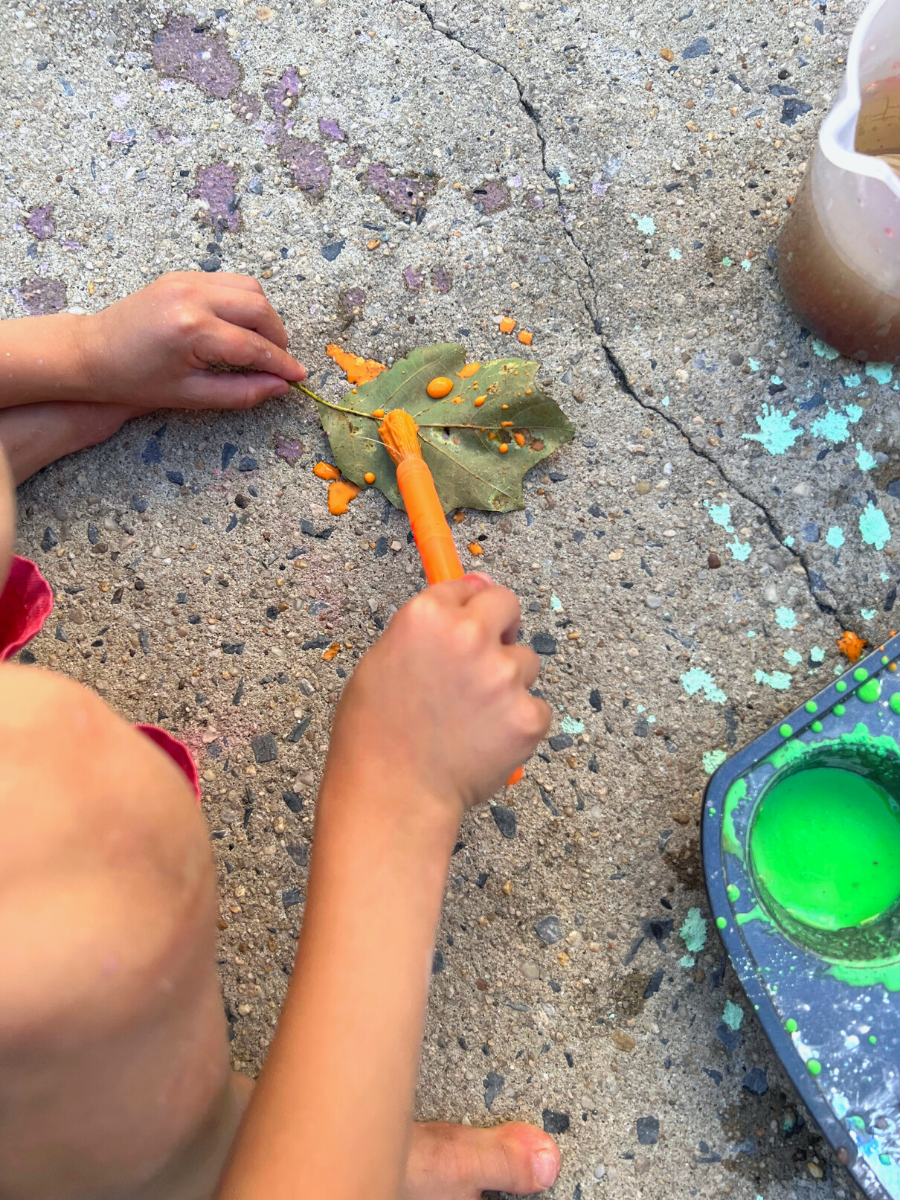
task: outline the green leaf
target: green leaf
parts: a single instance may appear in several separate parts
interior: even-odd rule
[[[348,479],[365,488],[365,474],[374,473],[375,484],[396,508],[404,508],[392,462],[377,434],[381,418],[371,418],[373,411],[402,407],[417,420],[423,457],[432,472],[445,512],[460,507],[502,512],[524,508],[522,485],[524,474],[574,436],[575,428],[551,397],[533,383],[539,364],[514,357],[483,364],[473,377],[461,379],[458,374],[465,365],[465,349],[459,344],[441,344],[417,349],[374,380],[346,393],[340,405],[330,405],[316,398],[337,466]],[[440,375],[452,379],[454,386],[449,396],[437,401],[428,396],[427,385]],[[512,435],[524,435],[525,443],[520,447]],[[484,396],[484,404],[476,408],[474,400]],[[509,444],[506,453],[498,449],[503,443]]]

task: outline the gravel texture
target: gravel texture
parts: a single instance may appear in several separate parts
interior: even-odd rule
[[[658,3],[323,0],[263,7],[237,0],[225,7],[3,5],[1,315],[100,308],[169,269],[236,270],[260,275],[321,395],[336,400],[346,385],[325,352],[327,342],[390,363],[418,344],[457,339],[481,362],[515,351],[542,363],[541,378],[577,426],[577,438],[525,480],[526,511],[498,517],[469,511],[454,530],[460,545],[481,544],[477,565],[518,591],[555,723],[517,788],[465,821],[451,868],[438,942],[418,1104],[421,1115],[480,1123],[529,1119],[558,1135],[565,1165],[554,1198],[845,1197],[856,1193],[804,1116],[725,959],[704,906],[697,826],[707,771],[833,677],[842,624],[877,642],[892,622],[899,416],[891,375],[835,357],[797,325],[781,299],[774,270],[778,232],[817,128],[838,86],[858,3]],[[197,755],[221,886],[220,963],[237,1067],[255,1074],[273,1033],[302,916],[316,792],[340,687],[390,616],[424,581],[403,519],[370,490],[334,519],[312,465],[329,451],[311,402],[291,398],[243,415],[160,414],[133,422],[107,444],[52,466],[21,489],[20,551],[35,558],[57,591],[57,614],[28,653],[94,687],[131,720],[159,722],[185,739]],[[530,349],[497,329],[504,315],[535,334]]]

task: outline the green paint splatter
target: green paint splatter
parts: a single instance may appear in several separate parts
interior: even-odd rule
[[[685,955],[679,960],[679,964],[682,968],[687,969],[692,968],[695,964],[695,959],[693,955]]]
[[[793,1033],[797,1031],[798,1025],[795,1019],[789,1018],[785,1023],[785,1028],[788,1033]]]
[[[729,789],[726,795],[723,812],[722,843],[724,851],[733,854],[743,862],[743,848],[738,840],[734,824],[734,812],[747,795],[747,778],[740,778]]]
[[[833,548],[838,550],[845,544],[845,539],[842,528],[838,526],[831,526],[828,531],[825,539],[827,544]]]
[[[785,606],[781,606],[775,610],[775,619],[777,624],[784,630],[791,631],[796,628],[798,623],[795,611]]]
[[[833,710],[835,715],[839,716],[843,716],[846,711],[845,705],[839,703],[835,705]]]
[[[822,663],[825,658],[825,650],[816,646],[813,646],[810,651],[810,657],[813,662]]]
[[[708,702],[720,704],[724,704],[727,700],[727,694],[716,685],[715,679],[707,672],[699,668],[693,668],[681,676],[680,681],[686,693],[691,697],[701,691]]]
[[[809,1059],[807,1062],[807,1068],[810,1074],[817,1077],[821,1072],[822,1068],[821,1063],[815,1059]]]
[[[882,510],[874,506],[870,500],[859,518],[859,528],[864,542],[869,545],[873,545],[879,552],[891,539],[891,532],[889,524]]]
[[[783,652],[782,656],[790,665],[795,666],[799,665],[802,661],[802,655],[793,648],[789,648]]]
[[[727,754],[725,750],[718,749],[704,753],[702,759],[705,772],[710,776],[727,760]]]
[[[812,344],[814,352],[818,357],[825,357],[828,361],[832,361],[839,357],[839,351],[830,346],[819,338],[815,338]]]
[[[866,703],[873,703],[878,700],[881,690],[881,684],[877,677],[869,680],[860,687],[857,694],[860,700]]]
[[[652,236],[656,231],[655,220],[650,216],[639,217],[635,212],[630,215],[636,221],[638,231],[648,236]]]
[[[873,1045],[877,1044],[877,1039],[876,1035],[870,1035],[868,1039],[869,1043]]]
[[[719,930],[724,930],[727,925],[727,919],[721,916],[716,919],[716,925]]]
[[[888,703],[892,712],[896,713],[900,713],[900,692],[895,692],[890,697]]]
[[[706,945],[707,933],[707,924],[701,915],[699,907],[691,907],[688,912],[684,922],[680,929],[680,935],[688,951],[695,954],[701,952]]]
[[[865,369],[866,376],[874,378],[879,384],[886,385],[890,383],[893,376],[893,366],[888,363],[867,363]]]
[[[730,1030],[737,1031],[740,1027],[743,1019],[744,1013],[740,1006],[728,1000],[725,1005],[722,1020]]]
[[[818,708],[817,703],[813,700],[808,700],[805,705],[805,710],[809,713],[813,713],[817,712]]]
[[[683,258],[680,249],[674,247],[670,247],[669,252],[670,259],[674,261],[679,261]]]
[[[816,720],[811,724],[811,728],[814,733],[821,733],[823,729],[823,725],[820,720]]]
[[[740,888],[735,884],[728,884],[726,890],[727,895],[730,901],[735,902],[740,898]]]
[[[736,536],[732,543],[727,543],[727,547],[731,552],[734,559],[742,562],[748,559],[752,551],[752,547],[750,543],[741,543]]]
[[[862,667],[857,667],[853,673],[853,677],[856,682],[862,683],[868,678],[869,674],[866,668]]]
[[[732,265],[732,261],[729,256],[725,256],[721,261],[723,266],[729,267]]]
[[[771,455],[780,455],[790,449],[802,434],[803,430],[792,426],[791,422],[797,415],[795,411],[786,414],[764,403],[762,416],[755,417],[760,433],[742,434],[743,439],[758,441]]]
[[[785,690],[789,689],[791,682],[791,676],[785,672],[775,671],[769,674],[757,669],[754,676],[755,680],[758,685],[767,685],[776,690]]]
[[[787,738],[792,736],[793,732],[792,728],[789,724],[785,723],[779,727],[779,732],[782,737]]]
[[[846,691],[848,685],[845,680],[841,679],[836,682],[835,687],[836,691],[840,693]]]
[[[750,921],[759,920],[770,923],[769,918],[760,905],[756,904],[749,911],[742,913],[736,914],[736,921],[738,925],[742,926]]]

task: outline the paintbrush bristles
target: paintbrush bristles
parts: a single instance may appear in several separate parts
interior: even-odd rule
[[[418,436],[418,427],[412,416],[400,407],[387,413],[379,429],[379,434],[395,466],[408,459],[422,457]]]

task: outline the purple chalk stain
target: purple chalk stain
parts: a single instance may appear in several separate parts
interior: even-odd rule
[[[424,273],[416,271],[411,265],[403,271],[403,279],[408,289],[414,292],[421,290],[424,280]]]
[[[361,160],[364,154],[364,149],[361,147],[352,147],[338,162],[338,166],[345,169],[355,169]]]
[[[85,249],[84,245],[71,238],[65,237],[59,239],[59,245],[64,249],[70,251],[75,251]]]
[[[108,143],[125,144],[129,144],[134,140],[136,131],[135,129],[129,129],[124,131],[112,130],[107,136]]]
[[[52,219],[53,205],[49,204],[30,209],[25,225],[28,230],[37,240],[42,241],[55,236],[55,226]]]
[[[331,172],[328,160],[322,147],[317,144],[298,140],[289,136],[284,136],[279,143],[279,153],[282,161],[290,172],[295,184],[309,199],[318,200],[323,197],[330,183]]]
[[[544,199],[539,194],[534,193],[528,196],[527,200],[530,206],[536,209],[544,209]]]
[[[592,194],[599,199],[603,198],[608,190],[610,185],[601,179],[593,180],[592,187]]]
[[[195,30],[194,23],[189,17],[172,16],[166,29],[155,33],[152,54],[154,66],[163,75],[192,82],[209,96],[220,99],[228,97],[239,86],[241,73],[238,64],[229,56],[225,43],[219,37]]]
[[[361,309],[367,298],[367,294],[362,288],[351,288],[341,292],[341,300],[348,315],[352,315],[356,312]]]
[[[160,125],[156,125],[151,128],[149,132],[149,137],[151,141],[160,144],[168,144],[172,142],[174,137],[173,131],[170,126]]]
[[[210,226],[234,232],[240,227],[241,221],[235,189],[238,177],[225,163],[218,163],[198,169],[196,186],[190,193],[191,197],[203,199],[209,206],[201,215],[201,220]]]
[[[297,440],[288,439],[282,435],[276,434],[276,455],[284,459],[293,465],[301,458],[304,450],[303,443]]]
[[[248,124],[252,124],[259,120],[261,112],[261,102],[259,98],[240,91],[237,95],[232,105],[232,112]]]
[[[65,308],[67,301],[67,286],[62,280],[46,278],[36,278],[29,281],[22,279],[19,291],[20,304],[30,316],[48,315],[60,312]]]
[[[518,175],[511,177],[507,180],[509,187],[514,188],[520,187],[522,185],[522,181],[521,176]]]
[[[414,179],[401,177],[391,178],[386,164],[377,163],[369,166],[365,180],[367,187],[374,192],[396,213],[413,217],[425,198],[433,189],[433,185],[428,181],[418,182]]]
[[[337,121],[332,119],[320,118],[319,123],[319,128],[321,133],[332,140],[342,142],[346,140],[346,134],[340,127]]]
[[[444,295],[448,294],[452,288],[452,278],[444,266],[439,264],[433,269],[431,281],[433,286],[439,294]]]
[[[131,98],[131,93],[127,92],[122,92],[112,97],[112,104],[118,108],[123,108],[127,105]]]
[[[300,95],[301,86],[296,67],[290,67],[285,71],[280,80],[269,85],[265,90],[264,95],[267,103],[278,116],[284,117],[286,113],[293,105],[295,99]]]
[[[263,123],[260,130],[265,144],[270,146],[277,145],[285,133],[285,128],[283,123],[279,121]]]
[[[511,201],[510,193],[507,186],[499,181],[491,180],[483,183],[473,190],[472,202],[486,214],[491,214],[509,208]]]

